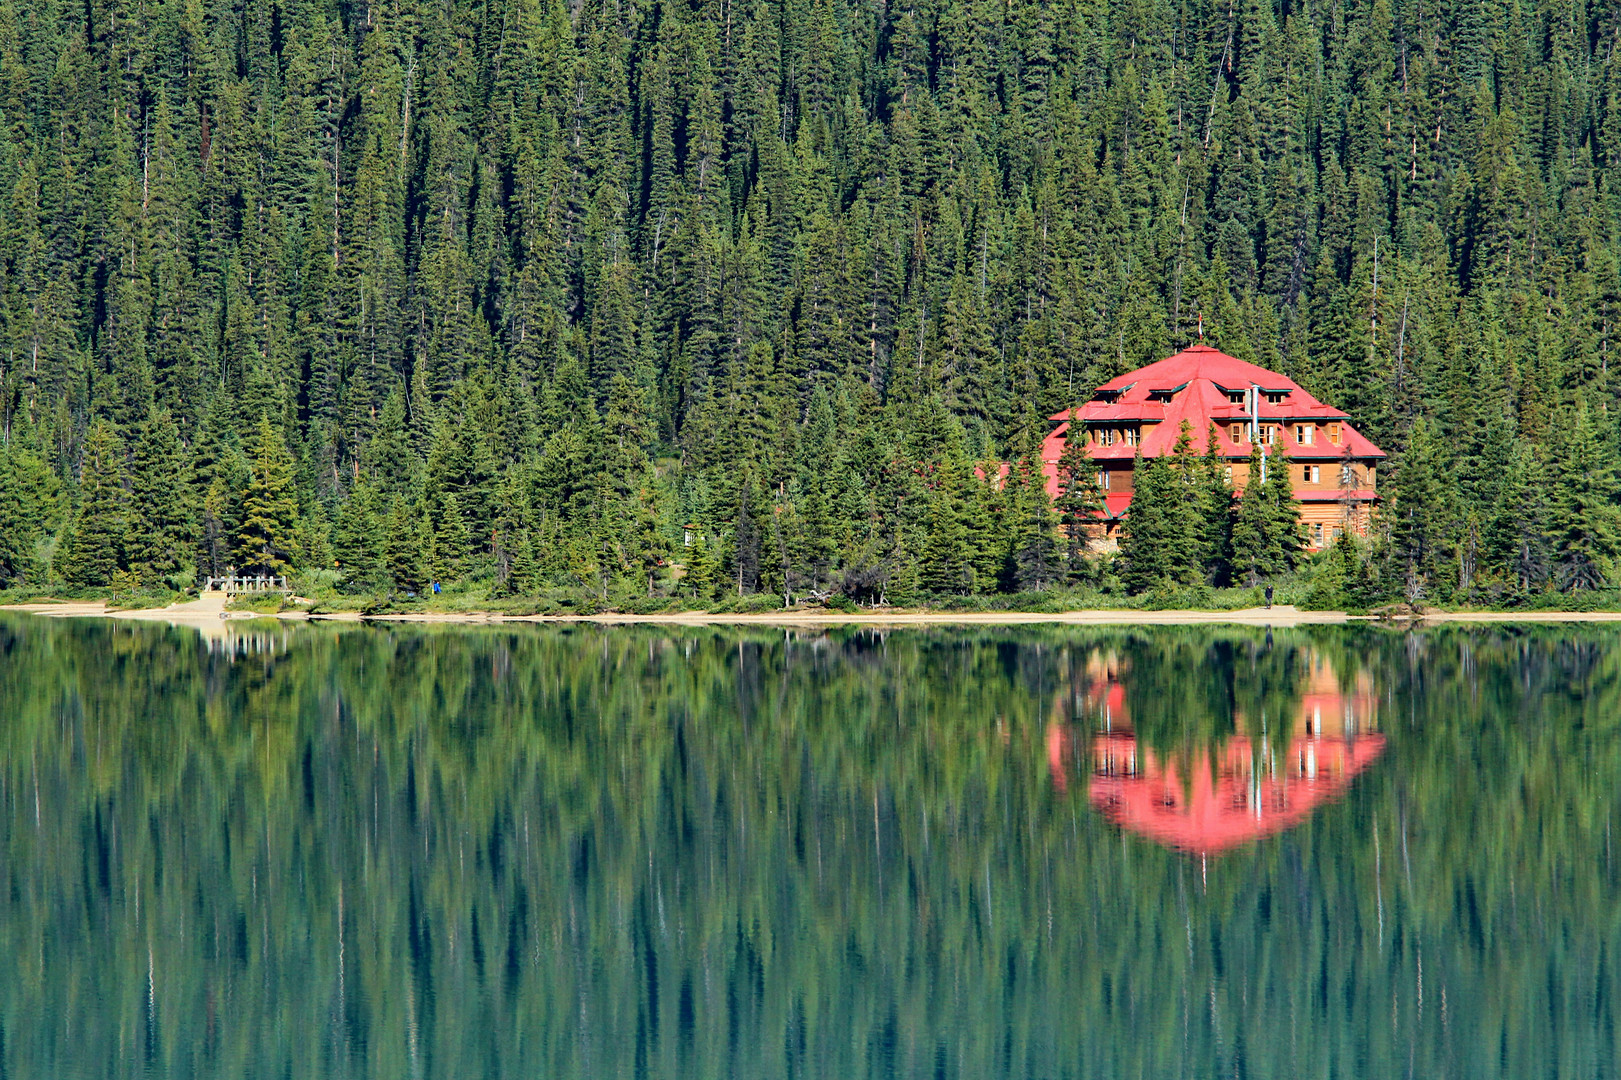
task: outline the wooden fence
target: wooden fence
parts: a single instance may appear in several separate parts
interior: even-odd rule
[[[261,575],[253,576],[231,575],[219,577],[209,577],[205,579],[205,591],[223,591],[229,594],[248,592],[286,591],[288,586],[286,577],[277,575]]]

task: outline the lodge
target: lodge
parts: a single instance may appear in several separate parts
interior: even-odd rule
[[[1376,470],[1386,454],[1353,428],[1346,413],[1317,400],[1292,380],[1199,343],[1172,356],[1104,383],[1077,412],[1105,507],[1104,521],[1096,528],[1096,538],[1106,549],[1118,542],[1118,529],[1131,504],[1135,461],[1171,453],[1186,421],[1195,453],[1204,454],[1213,425],[1229,481],[1239,494],[1247,484],[1252,443],[1260,442],[1264,469],[1283,467],[1289,471],[1308,549],[1319,550],[1346,532],[1365,536],[1376,495]],[[1049,494],[1059,495],[1057,464],[1069,435],[1069,410],[1052,416],[1058,423],[1044,442],[1042,453]]]

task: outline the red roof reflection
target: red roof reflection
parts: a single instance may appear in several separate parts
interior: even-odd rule
[[[1095,739],[1091,801],[1110,821],[1157,842],[1190,853],[1216,854],[1279,832],[1300,823],[1318,807],[1335,799],[1384,751],[1386,739],[1373,732],[1349,737],[1296,736],[1280,744],[1233,735],[1222,746],[1170,761],[1139,745],[1131,732],[1102,734]]]
[[[1125,687],[1132,677],[1127,659],[1107,650],[1088,657],[1083,681],[1058,697],[1045,739],[1048,765],[1058,790],[1065,790],[1070,771],[1091,772],[1090,797],[1095,807],[1116,825],[1165,845],[1191,853],[1216,854],[1279,832],[1303,822],[1316,808],[1337,798],[1385,749],[1385,738],[1378,733],[1379,698],[1369,671],[1352,671],[1343,680],[1329,657],[1309,647],[1300,651],[1295,668],[1299,678],[1294,703],[1273,702],[1270,726],[1262,705],[1259,725],[1239,707],[1231,717],[1235,731],[1219,741],[1167,754],[1157,753],[1138,741]],[[1083,724],[1093,731],[1090,762],[1074,761],[1071,724]]]

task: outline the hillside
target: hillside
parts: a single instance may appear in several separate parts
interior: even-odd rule
[[[1323,570],[1367,600],[1399,595],[1468,602],[1614,584],[1621,534],[1611,347],[1621,315],[1616,160],[1621,154],[1621,8],[1546,4],[1100,0],[1088,3],[598,2],[223,3],[218,0],[4,0],[0,14],[0,585],[178,587],[231,566],[301,574],[306,588],[368,593],[446,582],[498,596],[573,592],[601,599],[759,592],[895,599],[1088,585],[1227,581],[1238,510],[1199,482],[1201,524],[1186,549],[1095,559],[1055,528],[1087,510],[1089,491],[1052,508],[1027,464],[1053,413],[1084,400],[1093,385],[1197,339],[1299,381],[1391,453],[1372,543],[1338,550]],[[975,462],[1014,461],[1006,489],[982,483]],[[1268,536],[1281,575],[1300,559],[1289,537]]]

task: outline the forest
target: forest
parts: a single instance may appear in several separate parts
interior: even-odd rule
[[[1455,0],[743,0],[146,0],[0,1],[0,588],[171,591],[224,572],[289,573],[306,594],[570,597],[589,604],[812,600],[903,603],[1070,588],[1135,593],[1302,580],[1321,604],[1522,603],[1621,585],[1618,379],[1608,368],[1621,305],[1621,71],[1621,4]],[[1284,491],[1233,494],[1189,456],[1154,466],[1119,555],[1099,555],[1073,526],[1095,511],[1090,469],[1069,467],[1057,506],[1040,486],[1036,452],[1052,421],[1104,381],[1199,338],[1289,377],[1340,409],[1388,453],[1373,534],[1306,560]]]

